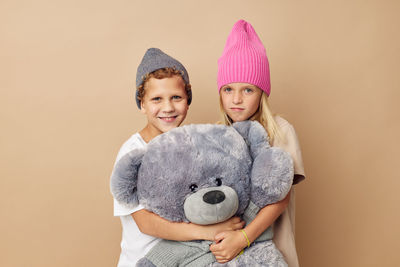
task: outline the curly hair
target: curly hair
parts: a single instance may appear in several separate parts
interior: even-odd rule
[[[143,83],[137,88],[138,92],[138,100],[142,100],[145,94],[145,90],[147,81],[151,78],[162,79],[166,78],[170,78],[176,75],[182,77],[181,71],[177,70],[174,68],[166,67],[168,68],[163,68],[147,74],[145,76],[143,79]],[[191,87],[190,83],[185,83],[184,79],[182,78],[182,79],[185,84],[185,90],[187,95],[189,95],[190,90],[191,92]]]

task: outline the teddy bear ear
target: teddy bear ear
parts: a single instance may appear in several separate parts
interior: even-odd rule
[[[249,147],[253,162],[251,174],[251,201],[260,208],[272,203],[282,200],[287,194],[291,187],[293,178],[293,163],[290,154],[279,148],[270,146],[267,132],[261,124],[255,121],[241,121],[233,124],[233,127],[242,135]]]
[[[114,197],[119,203],[128,207],[133,207],[138,205],[137,187],[138,175],[139,168],[142,162],[143,157],[145,153],[146,149],[135,149],[126,154],[116,162],[111,177],[110,185],[111,191]]]
[[[264,128],[259,122],[246,120],[246,121],[237,122],[232,125],[236,130],[244,139],[248,145],[253,159],[263,150],[270,147],[268,134]]]

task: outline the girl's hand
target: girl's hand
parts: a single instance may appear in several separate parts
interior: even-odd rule
[[[247,245],[247,240],[243,233],[239,231],[226,231],[222,232],[215,236],[215,244],[210,245],[210,250],[214,255],[219,263],[225,263],[229,261],[238,255]]]

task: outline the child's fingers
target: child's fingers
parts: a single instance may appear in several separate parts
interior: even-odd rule
[[[236,216],[235,217],[231,217],[233,218],[231,219],[233,223],[236,223],[234,224],[241,222],[241,218]]]
[[[221,255],[214,255],[217,260],[217,261],[226,260],[226,257]]]
[[[215,256],[219,255],[220,256],[225,256],[224,254],[224,250],[225,248],[223,243],[215,243],[211,245],[210,246],[210,250]]]
[[[217,234],[214,238],[215,243],[219,243],[221,241],[225,238],[225,232],[220,232],[222,233]]]
[[[233,230],[236,230],[243,229],[243,228],[245,225],[245,221],[241,221],[237,223],[234,228],[236,228]]]
[[[230,260],[229,258],[224,251],[219,251],[215,252],[212,252],[214,255],[216,259],[219,263],[225,263],[229,261]]]
[[[225,263],[229,261],[228,260],[222,257],[218,258],[216,257],[217,262],[221,263]]]
[[[219,250],[220,252],[220,245],[218,244],[214,244],[210,245],[210,250],[215,256],[215,252],[216,254]]]

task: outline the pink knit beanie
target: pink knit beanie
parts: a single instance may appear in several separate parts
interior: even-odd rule
[[[233,27],[231,32],[228,38],[222,55],[218,61],[218,72],[217,76],[218,90],[223,86],[227,84],[237,82],[248,83],[257,86],[268,95],[270,94],[270,73],[268,60],[264,46],[250,23],[240,19]]]

